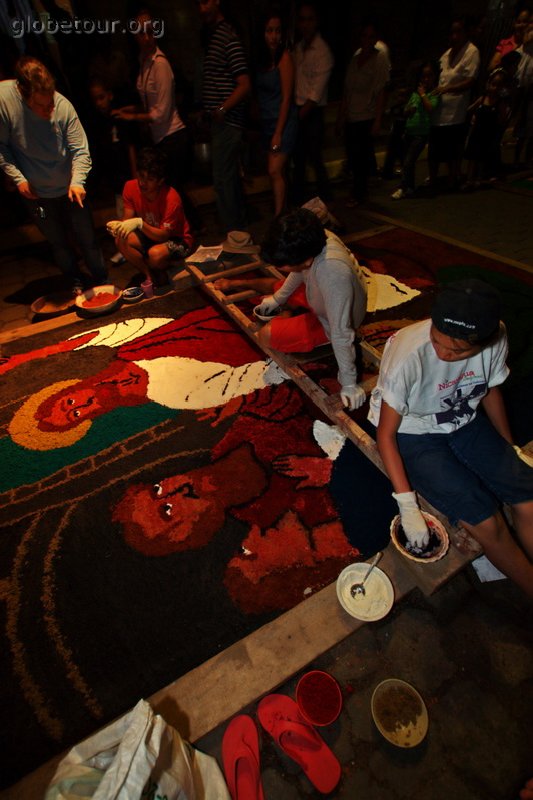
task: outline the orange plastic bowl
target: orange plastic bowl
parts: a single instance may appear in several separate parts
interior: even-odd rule
[[[316,726],[325,726],[334,722],[339,715],[342,708],[342,696],[340,688],[335,678],[325,671],[313,670],[301,676],[296,688],[296,701],[300,711],[306,720]]]

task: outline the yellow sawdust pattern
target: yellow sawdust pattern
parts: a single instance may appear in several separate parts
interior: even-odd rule
[[[63,532],[70,519],[72,512],[72,506],[63,517],[61,525],[52,538],[44,561],[43,592],[41,599],[44,607],[44,619],[49,636],[54,645],[57,653],[64,665],[67,676],[74,689],[82,696],[84,704],[94,717],[99,718],[103,716],[103,709],[95,697],[74,661],[72,651],[66,644],[56,617],[54,574],[54,560],[59,548]]]
[[[26,662],[24,645],[18,639],[17,631],[21,597],[21,573],[28,554],[28,544],[32,537],[39,520],[38,515],[20,542],[15,559],[11,586],[8,593],[6,608],[7,614],[6,633],[11,646],[14,672],[18,677],[20,686],[27,703],[32,709],[40,725],[53,740],[60,741],[64,733],[64,726],[61,720],[49,712],[47,705],[47,699],[34,679]]]
[[[31,395],[15,413],[8,425],[8,433],[13,441],[26,449],[43,451],[70,446],[85,436],[92,424],[91,420],[85,420],[74,428],[61,431],[50,432],[39,430],[36,414],[41,404],[49,397],[55,393],[79,383],[77,379],[54,383]]]

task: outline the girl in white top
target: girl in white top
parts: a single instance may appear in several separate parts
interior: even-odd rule
[[[452,24],[450,36],[450,47],[440,58],[440,74],[438,87],[432,93],[441,97],[441,102],[434,116],[430,133],[428,154],[430,185],[435,191],[438,174],[439,163],[445,160],[448,164],[451,187],[457,184],[466,131],[465,121],[470,99],[470,92],[479,71],[480,61],[479,51],[468,39],[465,18],[455,20]]]

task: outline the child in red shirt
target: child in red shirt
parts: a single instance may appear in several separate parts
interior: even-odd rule
[[[174,189],[165,183],[165,166],[164,155],[152,148],[144,148],[139,154],[137,162],[137,179],[127,181],[123,189],[124,215],[122,221],[112,221],[107,224],[107,228],[116,238],[118,248],[127,260],[140,270],[145,277],[151,279],[155,286],[166,286],[169,282],[167,270],[172,259],[186,257],[192,250],[193,238],[188,221],[185,216],[180,196]]]

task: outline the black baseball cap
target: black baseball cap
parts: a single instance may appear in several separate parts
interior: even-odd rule
[[[436,328],[442,333],[453,338],[475,343],[489,339],[495,333],[499,326],[501,307],[501,298],[499,293],[495,288],[481,280],[475,279],[468,279],[445,285],[440,291],[436,298],[431,311],[431,319]]]

